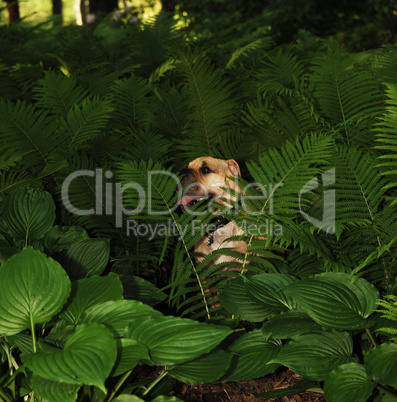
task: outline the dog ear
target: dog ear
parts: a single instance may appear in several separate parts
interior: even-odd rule
[[[241,176],[241,174],[240,169],[238,164],[235,160],[231,159],[230,159],[226,161],[228,165],[229,169],[229,170],[235,178],[236,177]]]

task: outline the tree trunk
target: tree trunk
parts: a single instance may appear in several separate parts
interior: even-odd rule
[[[58,16],[58,17],[55,22],[55,24],[61,24],[62,22],[62,0],[52,0],[52,12],[54,16]]]
[[[166,11],[169,12],[174,13],[175,9],[175,5],[176,1],[168,0],[161,0],[162,7],[162,11]]]
[[[8,21],[10,24],[19,20],[20,18],[19,5],[17,0],[3,0],[7,3],[8,15]]]
[[[100,17],[104,16],[117,9],[118,9],[118,0],[90,0],[89,3],[89,13]]]

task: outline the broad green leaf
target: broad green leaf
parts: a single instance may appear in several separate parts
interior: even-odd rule
[[[61,226],[57,225],[52,227],[50,231],[45,235],[44,242],[45,248],[51,252],[60,252],[69,247],[73,243],[81,240],[85,240],[89,239],[87,232],[82,228],[78,226]]]
[[[141,361],[149,364],[150,360],[149,352],[146,346],[137,342],[137,341],[130,339],[120,339],[117,350],[118,350],[118,357],[114,368],[113,369],[112,376],[117,376],[126,372],[133,368]]]
[[[245,334],[239,338],[229,347],[229,351],[234,355],[229,369],[221,380],[223,382],[249,380],[261,377],[274,372],[280,364],[269,363],[272,359],[276,357],[281,348],[281,343],[274,340],[267,341],[260,330],[254,330]]]
[[[324,386],[324,394],[327,402],[363,402],[367,401],[373,390],[376,384],[371,380],[363,366],[357,363],[348,363],[334,369],[329,375],[325,381]]]
[[[71,244],[69,248],[63,252],[60,261],[70,276],[76,279],[80,279],[94,275],[99,275],[103,273],[109,261],[110,250],[109,239],[88,239],[86,240],[82,240]]]
[[[65,311],[61,314],[61,318],[66,320],[73,324],[77,324],[83,312],[95,305],[111,300],[121,300],[123,297],[123,288],[118,276],[114,273],[110,273],[103,277],[96,276],[96,275],[89,278],[82,279],[76,282],[72,283],[72,288],[67,307]]]
[[[120,395],[114,399],[112,400],[115,402],[144,402],[144,400],[135,395],[132,395],[122,394]]]
[[[83,385],[83,384],[96,386],[106,393],[104,382],[108,376],[116,360],[117,352],[116,342],[110,330],[99,324],[92,323],[77,326],[75,332],[66,340],[63,350],[53,349],[52,351],[40,352],[26,356],[22,359],[26,366],[35,374],[49,380],[70,384]]]
[[[0,266],[0,335],[14,335],[37,324],[48,322],[61,308],[65,302],[70,292],[70,281],[62,267],[57,262],[31,247],[26,247],[19,253],[13,256]]]
[[[163,316],[160,312],[140,302],[133,300],[119,300],[115,301],[110,301],[94,306],[86,311],[83,315],[80,321],[82,323],[89,323],[94,322],[104,324],[118,337],[122,337],[127,326],[137,320],[143,318],[154,316]]]
[[[365,366],[369,375],[373,381],[392,386],[397,388],[397,344],[392,343],[388,344],[385,343],[378,346],[371,350],[365,357]]]
[[[169,371],[171,375],[180,381],[191,384],[200,384],[213,382],[221,377],[229,367],[231,361],[232,353],[221,350],[215,350],[196,359],[176,366],[170,369]]]
[[[151,402],[182,402],[184,401],[174,396],[160,395],[151,400]]]
[[[313,277],[304,279],[285,288],[290,294],[313,320],[326,327],[340,329],[347,329],[351,330],[365,328],[368,324],[366,319],[376,308],[379,294],[375,287],[363,279],[359,279],[352,284],[350,283],[351,278],[348,274],[340,273],[324,273]]]
[[[218,294],[218,299],[224,308],[230,313],[242,320],[257,322],[261,322],[270,317],[274,314],[274,311],[267,308],[260,302],[251,297],[246,288],[242,276],[229,281],[227,285],[223,291]]]
[[[3,218],[9,231],[14,238],[21,240],[25,240],[25,245],[30,240],[37,240],[42,238],[51,228],[55,220],[55,204],[50,194],[45,191],[26,186],[18,188],[10,193],[6,200]]]
[[[303,335],[295,339],[291,340],[271,362],[284,365],[303,377],[314,380],[324,380],[333,369],[340,365],[354,361],[352,354],[353,345],[350,335],[345,332],[338,332],[325,332],[322,334],[317,334]]]
[[[281,313],[267,321],[262,327],[262,331],[266,338],[282,339],[295,338],[300,335],[322,331],[322,327],[314,321],[303,311],[289,311]]]
[[[203,323],[183,318],[168,316],[157,316],[137,321],[128,327],[125,336],[146,345],[149,350],[152,361],[158,365],[166,365],[183,363],[196,358],[208,352],[216,346],[233,331],[226,327]]]
[[[75,325],[74,324],[70,324],[68,321],[64,320],[58,320],[52,328],[50,332],[45,339],[47,339],[50,341],[58,341],[65,342],[68,337],[73,333],[75,329]]]
[[[11,336],[7,336],[7,342],[11,347],[15,348],[15,347],[19,349],[19,351],[23,354],[28,354],[33,353],[32,336],[26,333],[19,333]]]
[[[35,394],[46,401],[52,401],[73,402],[77,400],[77,393],[80,387],[80,385],[62,383],[60,382],[48,380],[37,375],[33,375],[30,381],[30,385]]]
[[[149,305],[149,306],[153,306],[164,300],[167,296],[159,289],[151,283],[139,277],[131,275],[122,275],[120,279],[123,285],[124,291],[124,299],[130,299],[137,300]]]
[[[265,273],[267,274],[259,274],[248,278],[244,276],[244,284],[250,295],[256,300],[264,304],[266,308],[273,309],[278,311],[291,309],[296,307],[296,302],[292,299],[288,293],[283,290],[285,287],[298,281],[295,277],[285,274]]]

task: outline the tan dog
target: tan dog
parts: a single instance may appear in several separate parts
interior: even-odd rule
[[[205,199],[214,200],[220,197],[227,199],[232,199],[232,196],[226,192],[223,188],[229,188],[237,192],[241,192],[237,183],[239,175],[241,177],[240,169],[236,161],[216,159],[212,157],[199,157],[189,163],[187,167],[180,172],[185,175],[181,182],[183,186],[188,185],[185,189],[184,195],[180,199],[178,203],[186,210],[191,204]],[[212,229],[203,236],[195,245],[194,251],[203,255],[197,258],[198,263],[207,255],[215,249],[224,248],[228,248],[240,253],[245,254],[247,247],[246,243],[240,240],[224,241],[230,237],[244,234],[243,230],[232,222],[220,217],[217,222],[211,225]],[[223,262],[237,262],[235,258],[224,255],[218,255],[211,263],[211,265]],[[225,268],[224,271],[241,270],[236,267],[235,269],[231,268]]]

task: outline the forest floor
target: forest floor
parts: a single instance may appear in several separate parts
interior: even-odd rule
[[[258,379],[236,382],[203,384],[199,385],[187,384],[174,379],[172,381],[172,389],[171,394],[186,402],[204,401],[205,402],[247,402],[264,401],[265,399],[254,396],[264,392],[276,390],[290,387],[303,378],[285,367],[281,367],[274,373]],[[274,402],[325,402],[324,394],[315,392],[305,391],[298,394],[268,399],[265,401]],[[160,374],[161,370],[158,366],[155,370],[148,367],[146,371],[142,365],[140,377],[156,376]]]
[[[276,371],[276,373],[257,379],[247,381],[233,382],[217,384],[211,384],[195,385],[185,384],[175,380],[173,386],[173,390],[172,394],[184,401],[227,402],[263,401],[264,399],[257,398],[255,395],[272,390],[290,387],[303,378],[290,370],[283,368]],[[286,402],[288,401],[299,402],[309,401],[314,402],[321,402],[325,401],[324,395],[320,393],[306,391],[298,394],[268,399],[265,399],[270,402]]]

